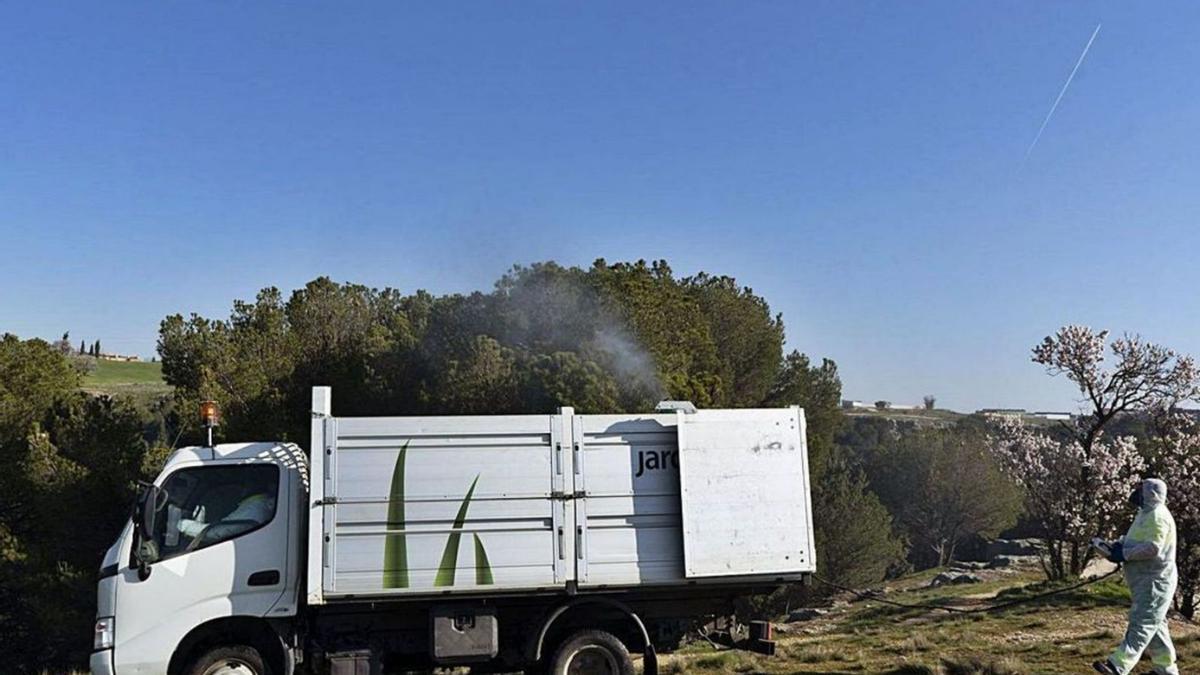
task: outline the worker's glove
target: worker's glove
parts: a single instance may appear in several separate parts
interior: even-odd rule
[[[1124,562],[1125,560],[1123,549],[1123,543],[1119,541],[1111,544],[1110,549],[1111,551],[1107,559],[1111,562],[1119,564]]]

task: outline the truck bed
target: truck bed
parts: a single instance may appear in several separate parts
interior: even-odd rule
[[[803,410],[796,408],[757,410],[707,410],[646,415],[577,415],[569,407],[551,415],[338,418],[331,416],[327,390],[315,392],[310,503],[308,599],[311,604],[356,599],[564,592],[696,584],[762,583],[794,579],[815,569]]]

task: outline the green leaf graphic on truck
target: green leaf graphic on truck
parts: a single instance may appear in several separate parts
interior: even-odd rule
[[[409,578],[404,504],[405,492],[405,466],[408,442],[401,449],[394,468],[389,498],[387,525],[388,533],[385,539],[383,588],[409,588]],[[434,582],[435,587],[454,586],[462,531],[479,478],[477,474],[460,505],[444,550]],[[475,585],[492,585],[494,581],[490,563],[483,543],[478,534],[473,533],[475,562]]]
[[[467,511],[479,478],[477,474],[461,504],[455,519],[452,530],[443,553],[436,578],[434,582],[434,587],[445,587],[454,585],[461,534],[461,530],[465,522]]]
[[[407,588],[409,584],[405,527],[405,497],[404,493],[406,456],[409,444],[406,442],[401,448],[394,467],[390,489],[386,527],[389,532],[385,536],[383,571],[384,569],[383,588]]]

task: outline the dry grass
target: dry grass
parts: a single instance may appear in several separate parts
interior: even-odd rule
[[[818,620],[782,626],[777,655],[771,658],[738,652],[715,652],[708,645],[694,646],[660,660],[663,673],[861,674],[870,673],[897,675],[1004,675],[1090,672],[1090,663],[1107,655],[1122,637],[1129,596],[1120,581],[1109,581],[1010,610],[969,616],[896,608],[869,601],[846,603]],[[968,607],[986,605],[997,595],[1004,599],[1021,597],[1047,590],[1034,569],[1014,572],[986,572],[984,584],[934,589],[923,587],[936,572],[927,572],[890,584],[889,598],[905,602],[931,602]],[[1175,620],[1171,627],[1179,653],[1181,672],[1200,672],[1200,626]]]

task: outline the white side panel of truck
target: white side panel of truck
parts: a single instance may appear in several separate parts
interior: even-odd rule
[[[333,452],[326,455],[325,531],[329,538],[325,545],[324,596],[470,592],[560,587],[567,580],[566,531],[554,525],[565,521],[565,501],[557,499],[556,460],[560,416],[527,415],[474,417],[333,418],[324,432],[333,438]]]
[[[330,416],[327,395],[314,410],[312,511],[310,521],[309,603],[380,596],[457,595],[620,588],[691,583],[777,581],[813,571],[811,524],[802,412],[797,409],[630,415],[576,415],[568,407],[553,415],[351,418]]]

